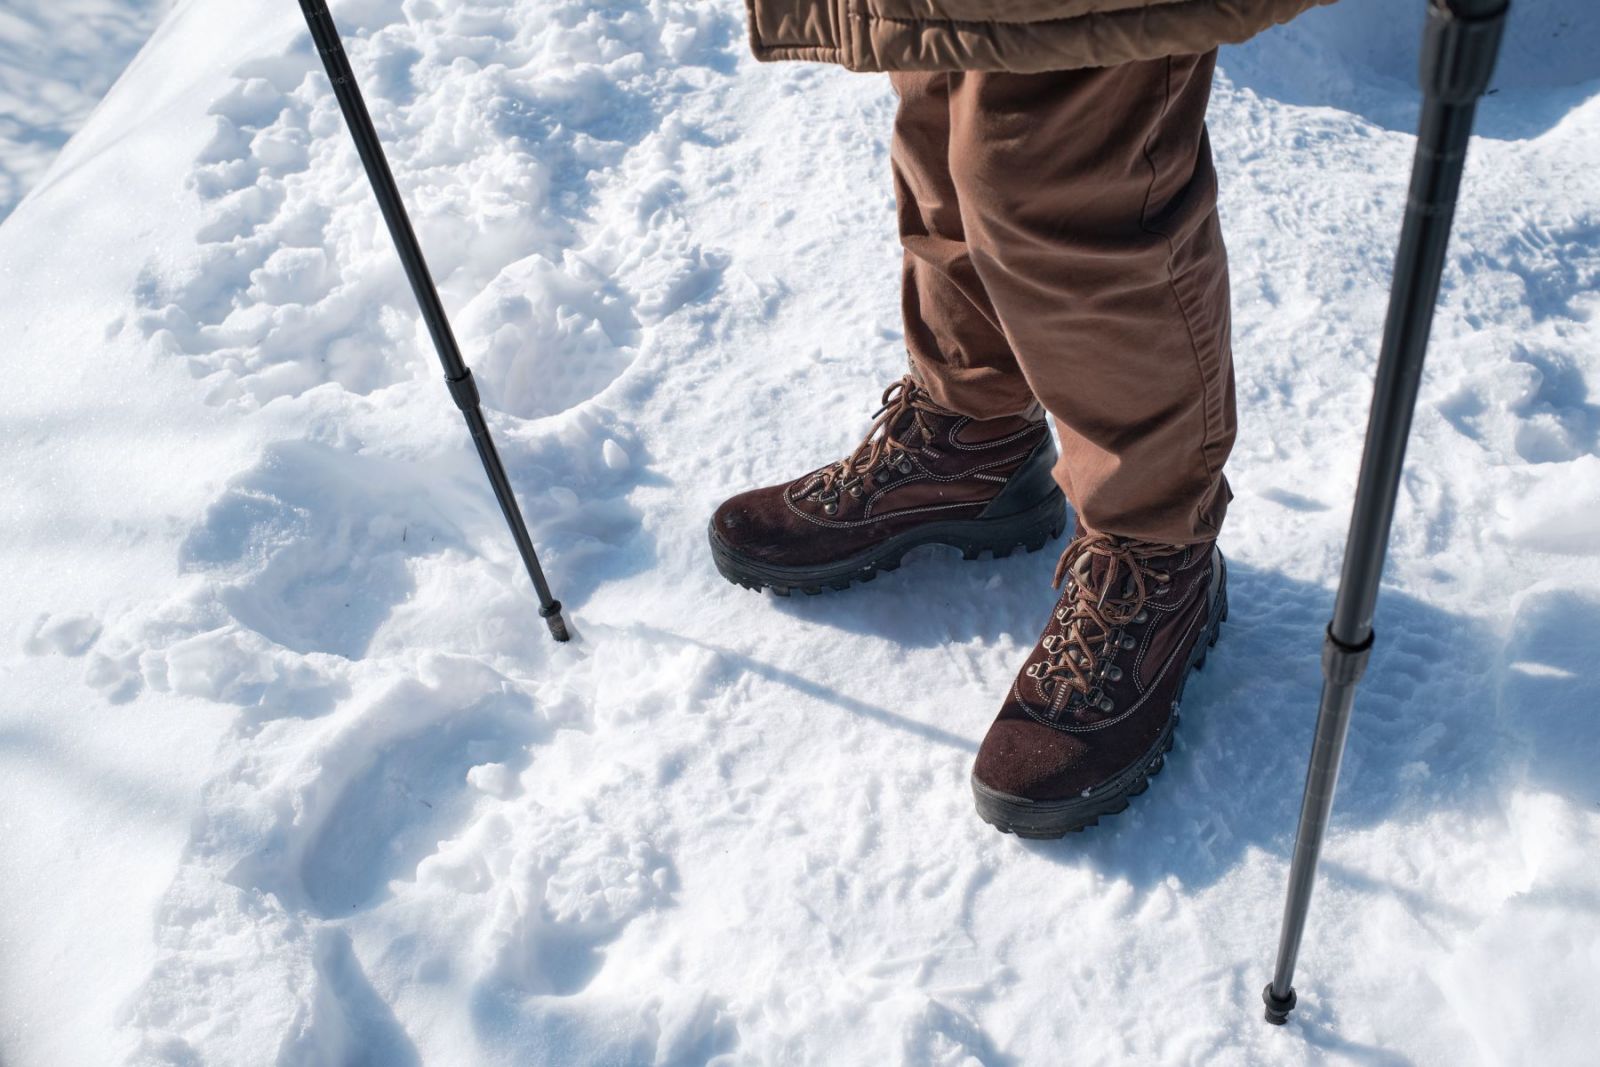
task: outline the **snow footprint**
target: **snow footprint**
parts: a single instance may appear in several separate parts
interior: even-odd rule
[[[905,1019],[901,1064],[905,1067],[1003,1067],[1016,1061],[999,1052],[983,1029],[969,1017],[929,997],[920,1011]]]
[[[38,616],[23,641],[23,650],[30,655],[46,655],[52,653],[72,657],[83,656],[93,648],[101,633],[101,624],[94,616],[74,614],[47,614]]]
[[[412,665],[406,676],[387,672],[358,683],[357,695],[320,721],[276,723],[233,744],[235,759],[206,787],[203,807],[182,866],[157,913],[157,963],[124,1015],[140,1037],[135,1063],[251,1062],[259,1049],[278,1048],[284,1062],[361,1062],[333,1052],[367,1047],[388,1050],[381,1063],[407,1063],[409,1045],[387,1008],[367,984],[345,933],[323,919],[376,905],[387,882],[407,883],[422,855],[459,820],[475,798],[464,777],[473,762],[512,759],[535,739],[540,726],[518,689],[500,674],[469,658],[434,655]]]
[[[402,681],[326,742],[313,756],[315,779],[307,785],[294,826],[284,828],[283,853],[292,858],[292,878],[310,913],[331,919],[371,905],[390,881],[415,876],[419,864],[464,817],[475,799],[466,774],[474,766],[519,759],[539,728],[526,699],[490,671],[470,661],[433,661],[425,669],[433,684]],[[483,693],[478,700],[461,707],[462,694]]]
[[[410,566],[416,558],[463,546],[460,530],[439,509],[443,481],[425,464],[399,462],[302,441],[273,445],[256,468],[234,482],[212,506],[182,547],[180,563],[187,571],[205,573],[220,584],[222,602],[237,622],[283,647],[299,653],[324,652],[355,659],[362,656],[393,605],[408,598],[414,587]]]
[[[474,769],[472,776],[480,792],[503,799],[483,799],[476,820],[417,865],[415,883],[404,887],[404,895],[421,901],[481,898],[469,906],[481,925],[473,955],[481,996],[515,1001],[528,997],[572,997],[583,992],[605,964],[605,950],[635,919],[671,903],[678,881],[671,857],[657,843],[662,832],[659,813],[637,808],[614,808],[608,801],[612,795],[625,795],[617,782],[585,781],[575,790],[523,786],[551,773],[537,764],[523,771]]]
[[[347,13],[347,45],[447,306],[470,305],[464,346],[492,404],[524,417],[553,414],[589,399],[622,373],[637,355],[640,328],[671,314],[719,284],[723,260],[698,248],[676,208],[675,153],[696,133],[671,116],[673,95],[694,90],[693,61],[716,62],[727,51],[715,30],[726,22],[694,4],[623,3],[599,12],[578,0],[561,0],[536,10],[441,9],[431,4],[374,4]],[[196,161],[189,184],[209,209],[196,260],[183,271],[152,263],[139,282],[137,327],[162,351],[186,360],[213,402],[254,405],[331,382],[362,395],[423,374],[433,359],[413,302],[334,102],[308,43],[299,39],[288,52],[246,63],[212,109],[216,133]]]
[[[362,189],[331,185],[343,147],[330,139],[328,104],[312,90],[312,53],[300,50],[240,67],[234,86],[212,105],[215,134],[196,160],[189,186],[208,208],[208,221],[196,232],[197,255],[187,269],[147,267],[135,294],[143,308],[135,323],[165,353],[187,360],[192,375],[207,382],[213,404],[243,399],[261,402],[333,381],[356,393],[370,392],[403,378],[416,345],[412,324],[383,309],[398,272],[384,258],[386,236],[364,232]]]
[[[219,494],[180,546],[178,586],[166,600],[120,617],[48,616],[19,636],[25,652],[82,656],[87,683],[118,704],[148,688],[249,708],[247,730],[278,716],[322,716],[348,695],[351,673],[373,659],[408,655],[417,644],[481,655],[525,653],[531,616],[528,586],[474,458],[459,448],[437,457],[389,458],[351,441],[342,449],[305,440],[275,443]],[[638,479],[639,444],[613,417],[579,410],[542,424],[537,434],[502,439],[532,531],[549,563],[572,571],[561,594],[578,606],[603,573],[581,565],[588,556],[645,559],[649,546],[635,547],[640,514],[625,498]]]
[[[1498,705],[1506,729],[1515,730],[1526,739],[1529,772],[1539,783],[1560,792],[1587,808],[1595,802],[1593,769],[1600,760],[1600,730],[1594,710],[1600,706],[1600,684],[1593,669],[1594,651],[1600,632],[1600,588],[1579,586],[1568,590],[1536,589],[1519,597],[1503,656]]]

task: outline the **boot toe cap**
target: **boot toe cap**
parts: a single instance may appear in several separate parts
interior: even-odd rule
[[[786,563],[787,550],[795,539],[785,519],[790,515],[783,500],[784,486],[746,491],[728,499],[715,510],[711,522],[712,533],[728,548],[740,554],[766,562]]]
[[[1074,795],[1095,785],[1090,746],[1077,736],[1045,725],[1019,711],[1009,714],[1004,713],[992,726],[980,748],[974,767],[974,775],[987,789],[1018,798],[1032,800],[1057,799]]]

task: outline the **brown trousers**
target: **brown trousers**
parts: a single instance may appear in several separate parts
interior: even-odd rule
[[[1216,182],[1204,120],[1215,61],[1214,52],[1103,68],[1030,75],[978,73],[890,75],[900,99],[892,151],[904,260],[904,318],[913,371],[939,403],[981,419],[1027,411],[1038,401],[1057,421],[1063,451],[1056,475],[1086,530],[1174,544],[1214,539],[1231,495],[1221,471],[1236,434],[1227,265],[1216,208]]]

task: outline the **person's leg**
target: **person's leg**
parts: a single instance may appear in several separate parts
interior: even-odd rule
[[[1226,260],[1216,215],[1216,186],[1204,124],[1214,54],[1032,76],[966,74],[950,81],[951,170],[970,262],[1032,391],[1056,418],[1063,447],[1057,473],[1084,526],[1057,566],[1064,589],[1036,645],[1008,691],[974,762],[973,789],[979,816],[1002,830],[1038,837],[1060,836],[1123,809],[1159,769],[1172,742],[1187,673],[1202,664],[1227,612],[1225,564],[1214,543],[1229,495],[1221,470],[1235,435]]]
[[[992,388],[1009,403],[1012,390],[984,375],[1004,364],[998,342],[970,340],[997,323],[1032,391],[1056,419],[1063,449],[1056,474],[1087,531],[1156,542],[1187,545],[1216,538],[1230,494],[1221,472],[1236,433],[1226,258],[1216,210],[1216,182],[1204,121],[1215,60],[1215,53],[1032,76],[974,73],[948,76],[949,174],[960,217],[953,223],[932,212],[942,230],[964,236],[958,254],[937,250],[918,255],[914,278],[919,294],[938,287],[934,332],[956,381]],[[960,326],[951,326],[951,292],[976,295]],[[953,194],[938,190],[938,207]]]
[[[778,591],[840,589],[896,567],[911,548],[934,542],[955,546],[968,558],[1041,548],[1065,528],[1065,501],[1053,475],[1057,457],[1042,407],[1030,392],[966,247],[960,209],[950,171],[950,74],[893,75],[901,101],[895,127],[892,161],[904,251],[903,296],[911,374],[885,391],[878,420],[852,454],[793,480],[737,494],[722,503],[713,516],[708,538],[718,570],[735,584]]]
[[[943,73],[898,73],[889,75],[899,99],[890,154],[903,250],[902,299],[906,346],[915,377],[939,404],[970,417],[986,419],[1037,411],[1037,406],[968,251],[960,204],[950,168],[951,84],[958,77]]]

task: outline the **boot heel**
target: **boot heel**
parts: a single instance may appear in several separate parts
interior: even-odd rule
[[[1027,510],[1010,516],[972,520],[960,525],[971,529],[975,537],[947,542],[962,550],[964,560],[976,559],[986,550],[996,559],[1006,558],[1020,548],[1030,552],[1039,551],[1051,540],[1059,536],[1065,525],[1066,504],[1064,496],[1058,489]]]
[[[1217,591],[1217,601],[1209,627],[1210,632],[1207,638],[1206,649],[1214,648],[1219,638],[1222,624],[1228,617],[1228,601],[1226,563],[1220,557],[1219,552],[1217,565],[1219,569],[1219,587]],[[1206,659],[1203,651],[1200,660],[1196,665],[1196,669],[1200,669]]]

